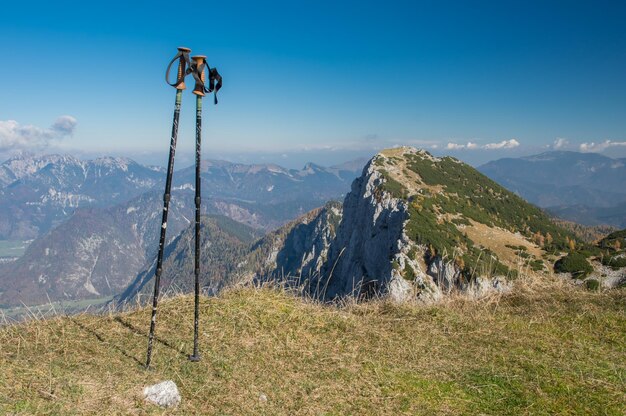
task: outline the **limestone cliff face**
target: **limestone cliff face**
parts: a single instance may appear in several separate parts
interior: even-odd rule
[[[353,182],[351,191],[345,199],[343,206],[343,217],[338,229],[337,234],[330,247],[328,256],[321,271],[319,284],[314,287],[317,293],[325,298],[348,295],[359,296],[363,294],[373,294],[381,291],[391,279],[394,271],[392,265],[394,255],[401,250],[403,229],[404,224],[408,217],[406,201],[392,197],[388,192],[381,192],[380,186],[385,180],[371,161],[364,169],[363,175]]]
[[[320,274],[320,270],[327,258],[331,241],[335,237],[336,229],[342,217],[342,208],[340,204],[330,203],[325,206],[311,222],[298,224],[286,238],[282,249],[278,253],[276,259],[281,268],[281,272],[296,276],[302,281],[309,280]]]
[[[331,201],[324,206],[314,210],[281,228],[267,235],[255,245],[250,255],[249,263],[258,265],[257,280],[273,280],[278,279],[294,285],[310,285],[312,281],[317,281],[323,266],[328,257],[328,251],[335,236],[338,225],[342,217],[342,206],[339,202]]]
[[[421,259],[426,251],[426,247],[415,243],[407,236],[405,229],[409,216],[407,199],[395,197],[382,186],[388,181],[377,164],[384,155],[378,155],[367,164],[362,175],[353,182],[351,191],[346,197],[343,204],[343,216],[335,237],[327,249],[328,255],[309,289],[314,296],[324,299],[330,299],[348,296],[367,298],[379,296],[388,296],[397,301],[420,299],[427,301],[439,300],[443,292],[448,292],[458,284],[459,272],[452,263],[439,258],[428,266]]]

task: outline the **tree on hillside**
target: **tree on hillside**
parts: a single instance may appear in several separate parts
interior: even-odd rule
[[[576,246],[576,242],[572,239],[570,239],[567,235],[565,238],[565,241],[570,250],[575,250]]]

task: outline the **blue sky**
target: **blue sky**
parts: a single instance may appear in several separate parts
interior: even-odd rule
[[[194,53],[205,54],[225,78],[219,106],[205,105],[203,157],[247,161],[270,161],[293,167],[309,160],[326,165],[370,154],[383,147],[408,144],[454,155],[474,164],[500,157],[535,153],[552,148],[603,152],[612,156],[626,157],[626,8],[622,2],[454,2],[450,1],[330,2],[189,2],[178,5],[172,2],[28,2],[4,3],[0,23],[0,153],[64,151],[92,156],[103,154],[127,155],[149,163],[165,163],[175,91],[163,82],[165,66],[180,44],[192,48]],[[181,163],[189,163],[194,131],[194,101],[189,89],[184,96],[180,134]]]

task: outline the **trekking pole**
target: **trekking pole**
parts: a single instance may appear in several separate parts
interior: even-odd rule
[[[200,248],[200,224],[201,202],[201,142],[202,108],[202,100],[205,90],[204,83],[206,79],[204,68],[205,56],[198,55],[192,57],[196,82],[193,92],[196,96],[196,152],[195,159],[196,163],[195,190],[195,241],[194,286],[194,331],[193,354],[188,357],[190,361],[195,362],[200,361],[200,357],[198,349],[199,313],[199,295],[200,289],[199,282],[200,262],[199,258]]]
[[[178,130],[178,126],[182,97],[182,92],[185,88],[184,78],[190,71],[185,67],[189,66],[189,57],[190,49],[179,46],[177,55],[171,60],[166,72],[166,82],[170,85],[176,88],[175,109],[174,111],[166,181],[163,202],[162,223],[160,233],[159,248],[158,252],[155,276],[152,310],[146,362],[146,368],[150,368],[151,357],[152,353],[158,300],[160,288],[160,277],[162,273],[162,266],[166,236],[167,221],[171,189],[172,176],[174,167],[174,161]],[[171,66],[178,59],[178,66],[177,79],[175,83],[170,83],[168,77]]]
[[[198,348],[199,316],[199,299],[200,287],[199,283],[200,265],[200,224],[201,202],[201,139],[202,117],[202,100],[206,92],[215,92],[215,104],[217,104],[217,99],[216,95],[222,84],[222,79],[215,68],[209,68],[206,62],[206,57],[201,55],[192,57],[192,73],[196,82],[193,92],[196,96],[196,166],[195,189],[195,253],[194,276],[194,339],[193,354],[188,357],[190,361],[195,362],[200,361],[201,357]],[[209,74],[209,88],[205,86],[206,81],[205,68]]]

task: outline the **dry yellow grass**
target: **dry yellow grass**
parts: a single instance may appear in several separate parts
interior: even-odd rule
[[[383,301],[337,307],[322,306],[273,289],[234,289],[216,298],[202,299],[201,330],[202,362],[190,363],[185,357],[191,350],[192,320],[192,297],[179,297],[164,301],[160,309],[153,371],[143,370],[149,311],[145,309],[104,316],[61,317],[0,328],[0,414],[115,414],[332,415],[355,414],[389,415],[406,414],[623,414],[626,407],[626,290],[592,293],[543,279],[523,282],[514,294],[475,302],[457,298],[435,306],[395,306]],[[184,399],[177,410],[163,410],[143,402],[140,394],[143,386],[171,378],[177,383]],[[267,396],[267,402],[259,400],[261,393]]]
[[[490,250],[496,254],[499,260],[509,267],[515,270],[527,261],[517,255],[515,250],[506,246],[523,246],[527,248],[527,252],[539,259],[544,252],[535,244],[529,241],[520,234],[511,232],[498,227],[492,227],[469,219],[471,226],[460,226],[459,229],[466,233],[471,240],[476,244]]]
[[[407,167],[407,160],[404,156],[406,149],[401,147],[382,150],[379,154],[388,158],[381,161],[385,169],[392,179],[403,185],[407,190],[409,195],[414,195],[425,189],[434,194],[441,193],[444,188],[440,185],[429,185],[424,182],[417,172]]]

